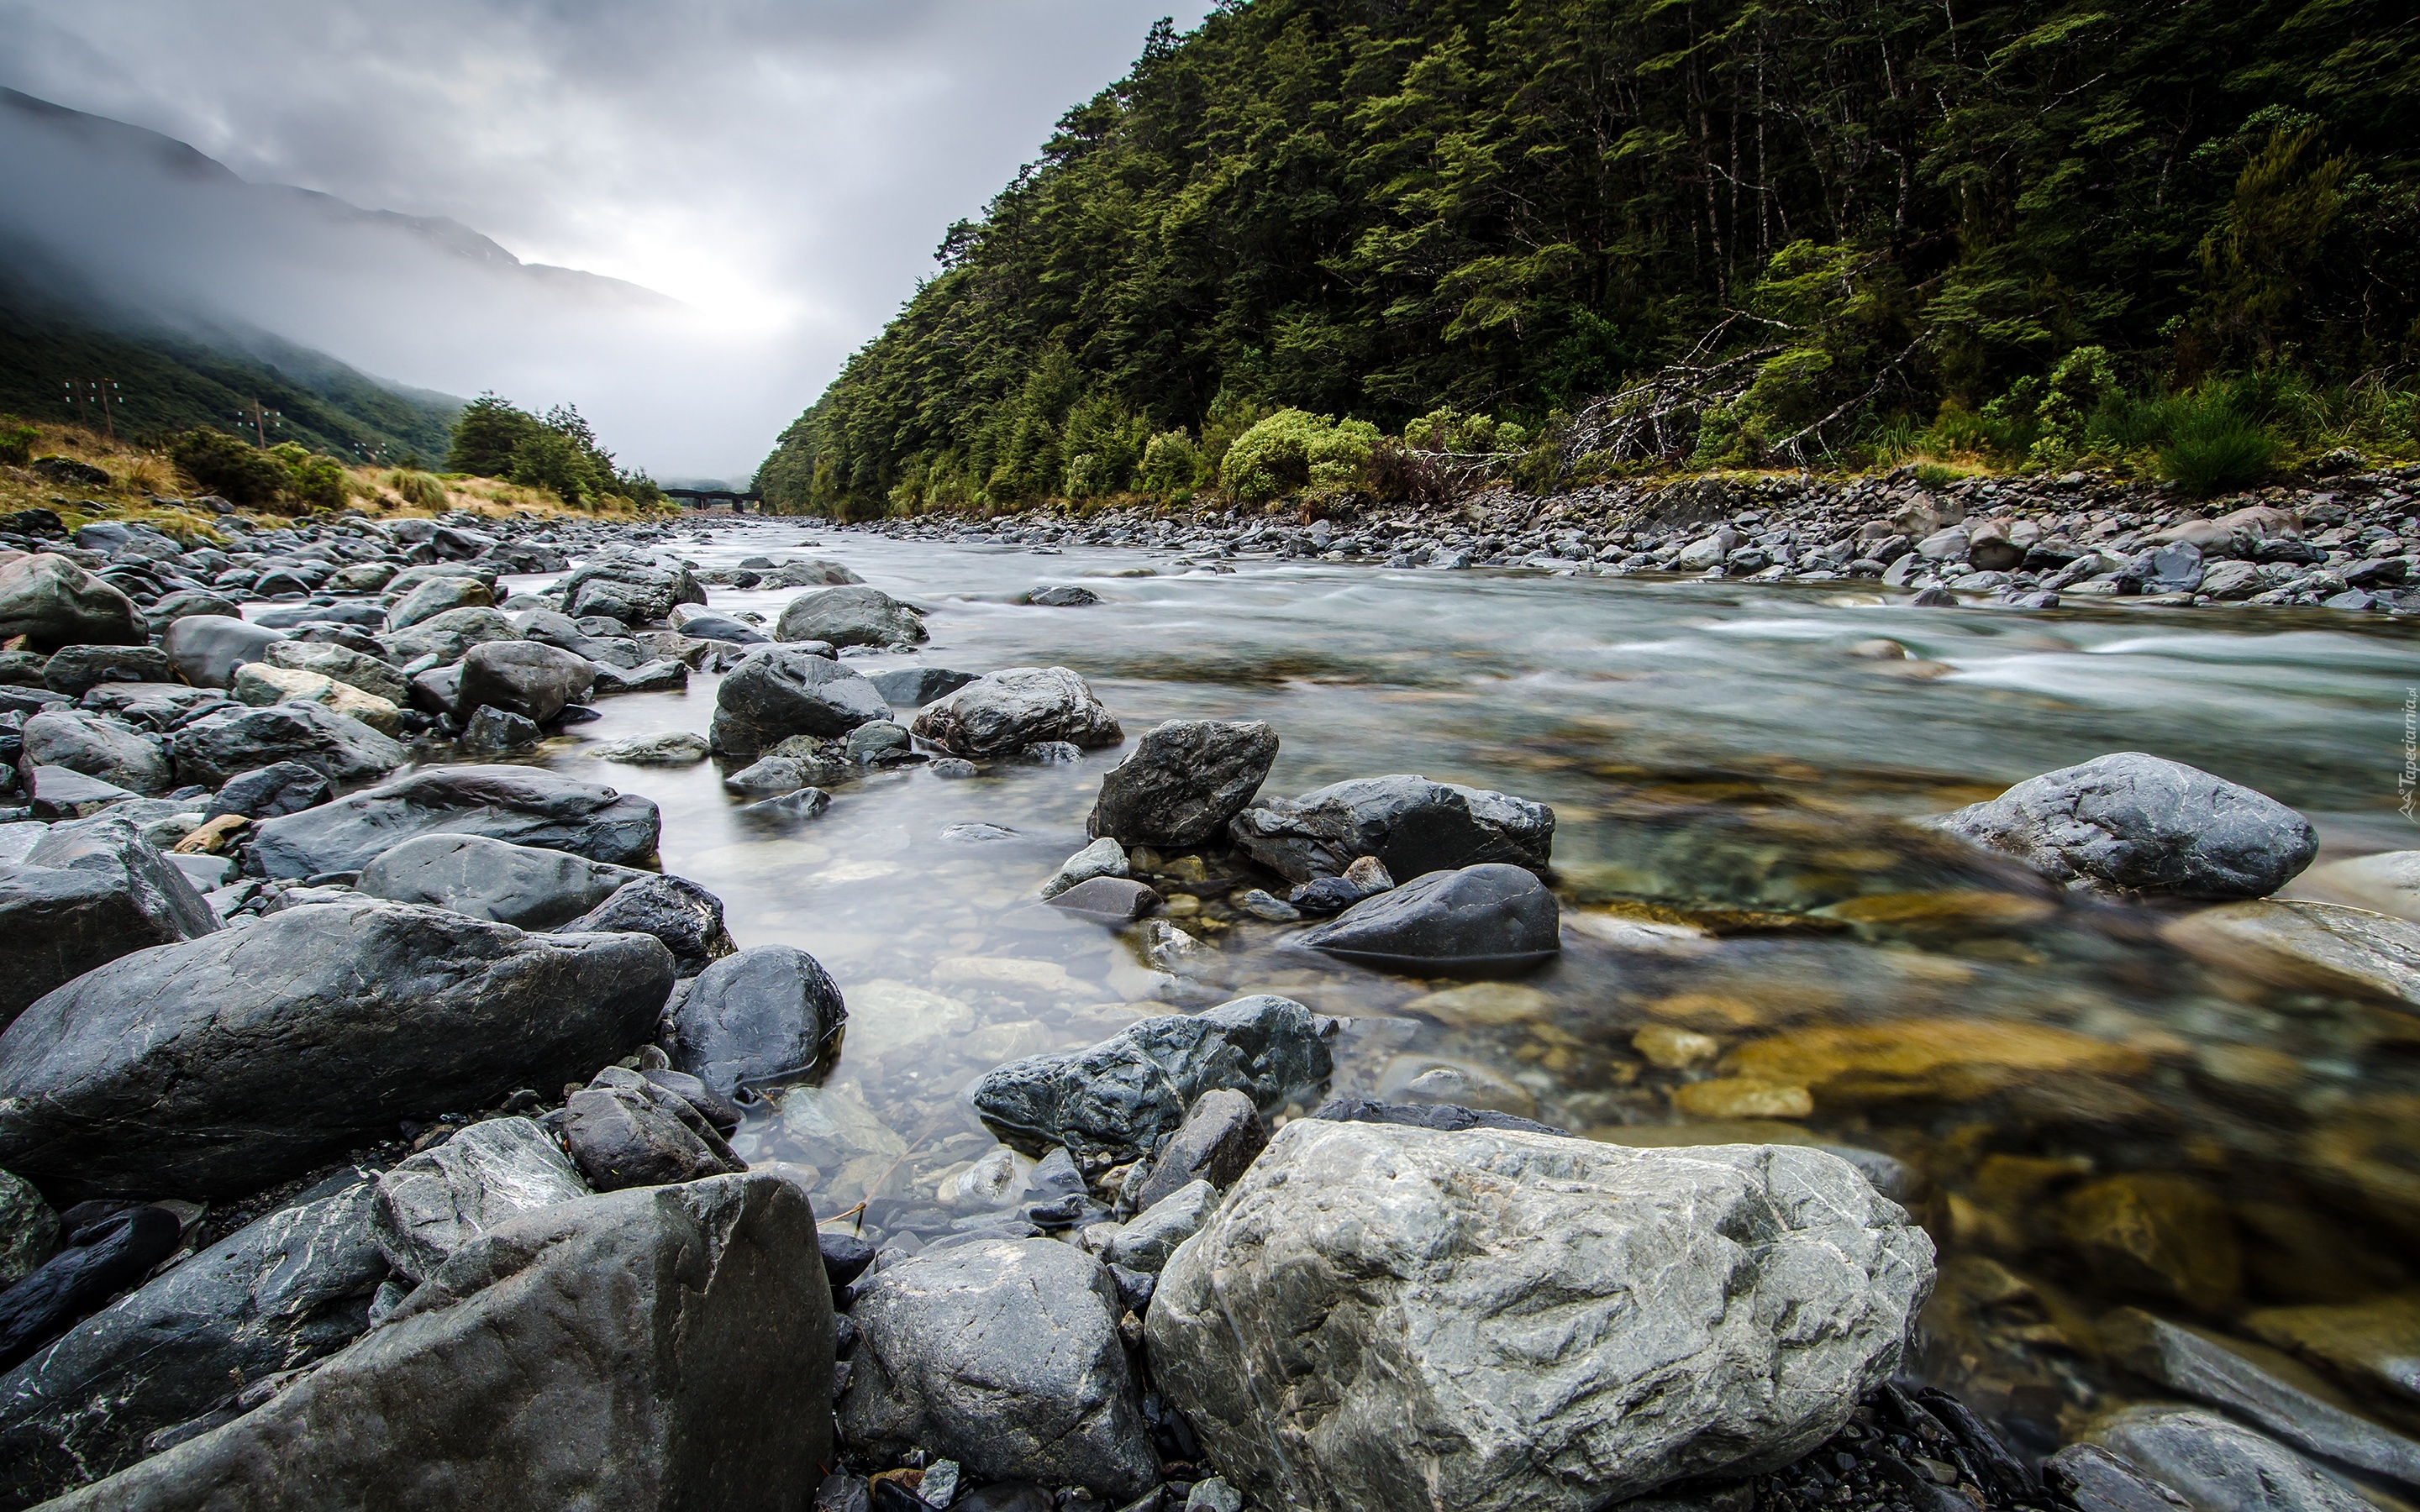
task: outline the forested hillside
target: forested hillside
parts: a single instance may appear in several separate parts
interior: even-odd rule
[[[1250,0],[1223,7],[1187,38],[1157,27],[1129,78],[1065,116],[1038,162],[940,244],[940,270],[785,435],[758,481],[786,507],[878,512],[1209,482],[1225,441],[1280,406],[1400,426],[1439,407],[1511,419],[1559,442],[1557,469],[1837,460],[1923,444],[2024,454],[2043,444],[2159,444],[2200,412],[2165,400],[2200,393],[2222,424],[2299,411],[2408,428],[2420,265],[2420,22],[2388,0],[1826,0],[1776,7],[1742,0]]]

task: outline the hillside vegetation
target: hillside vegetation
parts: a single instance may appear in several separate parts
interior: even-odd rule
[[[2420,27],[2384,0],[2248,0],[2229,5],[1885,0],[1772,7],[1740,0],[1256,0],[1222,6],[1188,37],[1156,27],[1130,77],[1066,115],[1037,162],[940,244],[940,270],[784,435],[757,479],[777,507],[862,515],[1222,486],[1238,499],[1314,487],[1414,490],[1508,473],[1537,488],[1616,473],[1689,467],[1857,466],[1925,455],[2012,467],[2098,461],[2161,471],[2204,492],[2246,482],[2300,453],[2348,443],[2409,454],[2420,331]],[[1261,424],[1275,429],[1244,476],[1227,477],[1228,448]]]

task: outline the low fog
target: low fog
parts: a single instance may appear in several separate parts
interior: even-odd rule
[[[76,5],[0,5],[12,43],[0,81],[34,100],[0,100],[0,255],[23,274],[173,323],[257,328],[322,350],[382,379],[466,396],[490,388],[532,409],[575,402],[624,460],[664,477],[746,478],[783,427],[934,268],[930,255],[950,220],[973,214],[1039,147],[1058,115],[1124,73],[1162,7],[1112,0],[575,7],[442,3],[394,9],[261,3],[193,8],[160,0],[84,0]]]

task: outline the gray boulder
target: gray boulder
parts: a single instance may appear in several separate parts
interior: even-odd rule
[[[1125,845],[1147,845],[1163,849],[1191,849],[1224,838],[1229,824],[1249,805],[1266,778],[1280,747],[1272,727],[1262,721],[1170,720],[1148,732],[1121,764],[1105,776],[1098,799],[1088,820],[1088,834],[1113,838]]]
[[[570,1157],[589,1184],[601,1192],[636,1186],[676,1184],[747,1168],[698,1107],[675,1092],[620,1067],[608,1067],[589,1085],[566,1100],[563,1134]]]
[[[436,1512],[467,1507],[712,1508],[719,1512],[804,1512],[831,1449],[832,1313],[808,1199],[784,1173],[771,1169],[564,1202],[503,1225],[455,1255],[380,1327],[249,1412],[60,1501],[61,1512],[144,1508],[150,1512],[247,1512],[345,1505]]]
[[[2102,1443],[2180,1495],[2201,1512],[2365,1512],[2370,1504],[2348,1486],[2273,1440],[2211,1411],[2166,1406],[2145,1406],[2126,1409],[2095,1433]]]
[[[257,1191],[391,1131],[397,1120],[490,1104],[519,1087],[563,1085],[647,1039],[673,983],[670,953],[647,935],[535,934],[435,909],[365,900],[290,906],[245,927],[133,953],[86,973],[35,1002],[0,1035],[0,1165],[34,1180],[54,1201],[174,1192],[212,1198]]]
[[[1104,1262],[1141,1273],[1159,1273],[1175,1248],[1202,1228],[1219,1203],[1218,1192],[1209,1181],[1197,1180],[1156,1200],[1109,1237],[1099,1252]]]
[[[689,879],[660,874],[642,874],[583,915],[561,926],[561,933],[640,933],[658,938],[673,955],[677,978],[695,977],[713,962],[737,949],[725,925],[721,902],[716,895]]]
[[[166,627],[161,646],[188,684],[222,689],[229,685],[235,668],[243,663],[264,659],[268,645],[289,639],[285,632],[229,617],[203,615],[181,617]]]
[[[1122,1305],[1108,1270],[1073,1247],[1045,1239],[982,1241],[890,1264],[861,1283],[850,1315],[861,1335],[837,1416],[843,1440],[853,1447],[884,1455],[916,1447],[954,1459],[977,1478],[1078,1485],[1120,1505],[1151,1489],[1158,1470],[1117,1327]]]
[[[625,886],[648,874],[634,869],[597,862],[565,851],[514,844],[473,834],[423,834],[382,852],[363,868],[356,887],[365,894],[403,903],[426,904],[528,930],[550,930],[589,911]]]
[[[48,652],[71,644],[143,644],[147,633],[141,615],[124,593],[59,554],[39,552],[0,564],[0,642],[24,637],[30,649]]]
[[[2041,1473],[2043,1483],[2079,1512],[2191,1512],[2191,1505],[2172,1489],[2149,1476],[2126,1458],[2099,1444],[2081,1443],[2067,1445],[2044,1460]]]
[[[830,588],[801,595],[785,606],[777,623],[776,635],[783,641],[823,640],[834,646],[885,646],[921,643],[929,638],[920,612],[873,587],[854,585]]]
[[[163,652],[147,645],[77,645],[64,647],[50,656],[43,669],[44,686],[73,698],[105,682],[161,684],[175,681],[175,668]]]
[[[97,714],[73,709],[48,709],[26,719],[21,735],[26,765],[65,767],[137,794],[159,794],[171,786],[171,765],[159,741]]]
[[[743,621],[705,609],[685,608],[675,611],[672,617],[674,626],[683,634],[697,639],[744,644],[755,644],[767,642],[769,638]]]
[[[1931,1287],[1933,1249],[1926,1235],[1844,1161],[1814,1149],[1754,1145],[1639,1149],[1497,1129],[1450,1133],[1384,1124],[1298,1119],[1282,1129],[1199,1235],[1178,1248],[1161,1273],[1145,1325],[1155,1381],[1201,1438],[1209,1461],[1258,1505],[1319,1507],[1449,1506],[1472,1512],[1590,1512],[1686,1476],[1751,1474],[1791,1462],[1833,1434],[1899,1365],[1905,1333]]]
[[[2266,897],[2303,871],[2317,854],[2318,837],[2304,816],[2267,796],[2180,763],[2138,752],[2118,752],[2019,782],[1997,797],[1938,819],[1938,826],[1985,848],[2011,855],[2071,890],[2224,899]]]
[[[571,1161],[546,1133],[526,1118],[500,1118],[471,1124],[436,1146],[411,1156],[376,1178],[372,1221],[376,1246],[397,1273],[414,1285],[431,1275],[444,1260],[484,1233],[521,1214],[589,1195],[589,1188]]]
[[[385,613],[386,628],[398,631],[419,625],[449,610],[468,607],[481,608],[492,605],[493,597],[489,585],[473,577],[445,576],[427,578],[406,589]]]
[[[1173,1014],[1140,1020],[1115,1037],[1082,1051],[1032,1057],[994,1069],[970,1089],[975,1109],[1004,1141],[1035,1155],[1060,1146],[1082,1154],[1103,1151],[1122,1160],[1138,1159],[1182,1122],[1188,1107],[1204,1092],[1222,1088],[1245,1093],[1262,1112],[1277,1112],[1295,1093],[1317,1088],[1334,1069],[1321,1021],[1290,998],[1262,995],[1240,998],[1195,1015]]]
[[[529,766],[481,765],[420,770],[329,804],[266,821],[257,826],[250,856],[251,869],[269,878],[303,877],[330,872],[359,871],[380,853],[414,835],[459,832],[566,852],[617,865],[633,865],[654,856],[661,822],[655,803]]]
[[[218,929],[216,917],[183,873],[144,838],[133,821],[106,813],[77,825],[57,826],[36,841],[20,865],[0,868],[0,1025],[6,1025],[48,992],[95,968],[137,950],[201,937]]]
[[[316,672],[401,706],[411,704],[411,686],[394,667],[380,659],[345,645],[317,640],[288,640],[271,642],[264,648],[261,659],[275,668]]]
[[[727,672],[718,689],[709,742],[718,753],[752,755],[796,734],[830,738],[844,735],[861,724],[890,717],[890,706],[869,681],[824,656],[794,646],[775,644],[752,649]]]
[[[665,619],[676,605],[706,603],[706,591],[685,568],[665,568],[641,559],[617,556],[582,566],[564,580],[566,613],[574,620],[600,616],[632,626]]]
[[[260,821],[324,804],[334,796],[334,788],[324,774],[302,763],[288,761],[241,773],[223,783],[203,810],[206,819],[231,813]]]
[[[815,958],[791,946],[754,947],[721,958],[704,969],[671,1016],[673,1063],[726,1097],[741,1085],[775,1082],[812,1070],[835,1046],[847,1011],[841,992]]]
[[[1078,675],[1065,667],[1007,669],[985,675],[923,708],[913,722],[913,733],[959,756],[1007,755],[1036,743],[1066,742],[1086,749],[1114,745],[1124,738],[1120,725]]]
[[[933,667],[917,666],[892,669],[873,673],[869,679],[891,704],[902,707],[920,707],[975,681],[977,674]]]
[[[1399,775],[1344,780],[1290,799],[1265,801],[1240,811],[1229,828],[1234,842],[1253,858],[1297,884],[1342,873],[1359,856],[1375,856],[1393,877],[1415,877],[1430,872],[1500,862],[1543,872],[1549,862],[1555,817],[1549,807],[1499,793],[1435,782],[1419,776]]]
[[[1206,1180],[1221,1191],[1233,1185],[1266,1146],[1269,1133],[1253,1100],[1239,1091],[1218,1088],[1198,1098],[1134,1190],[1131,1207],[1142,1211],[1196,1181]]]
[[[1300,944],[1360,964],[1447,976],[1503,976],[1528,971],[1559,951],[1559,912],[1555,897],[1532,872],[1517,866],[1493,863],[1429,873],[1354,904],[1330,921],[1299,936]]]
[[[407,629],[380,635],[377,640],[390,660],[400,666],[429,656],[443,663],[457,662],[477,644],[520,639],[507,616],[491,608],[467,606],[440,613]]]
[[[242,773],[282,762],[296,762],[318,771],[338,787],[355,786],[382,778],[411,759],[409,748],[364,723],[316,702],[291,702],[264,706],[226,708],[183,726],[171,737],[170,747],[180,780],[215,788]]]
[[[596,679],[596,669],[583,657],[552,646],[523,640],[487,642],[470,649],[463,660],[457,706],[463,714],[484,705],[544,725],[559,717],[567,705],[584,700]]]
[[[593,665],[594,681],[589,691],[590,699],[631,693],[678,691],[687,688],[690,669],[679,661],[660,658],[644,661],[627,670],[600,661]]]
[[[481,703],[464,719],[462,731],[454,743],[458,755],[489,755],[534,748],[543,740],[544,733],[535,723],[521,716]]]

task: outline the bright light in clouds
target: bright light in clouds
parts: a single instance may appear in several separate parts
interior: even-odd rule
[[[1159,14],[1189,28],[1208,8],[1199,0],[745,0],[668,5],[656,0],[418,0],[407,6],[304,0],[0,0],[0,85],[182,139],[256,184],[298,184],[369,208],[458,220],[528,262],[568,266],[645,285],[692,307],[692,316],[626,335],[595,324],[566,330],[470,308],[449,285],[441,307],[422,285],[395,295],[300,286],[288,321],[241,314],[381,376],[460,394],[493,387],[530,406],[577,402],[626,458],[668,475],[743,476],[845,361],[934,269],[929,255],[951,220],[973,215],[1039,147],[1058,116],[1124,74]],[[73,203],[42,207],[53,223],[74,218]],[[210,286],[240,285],[240,267]]]

